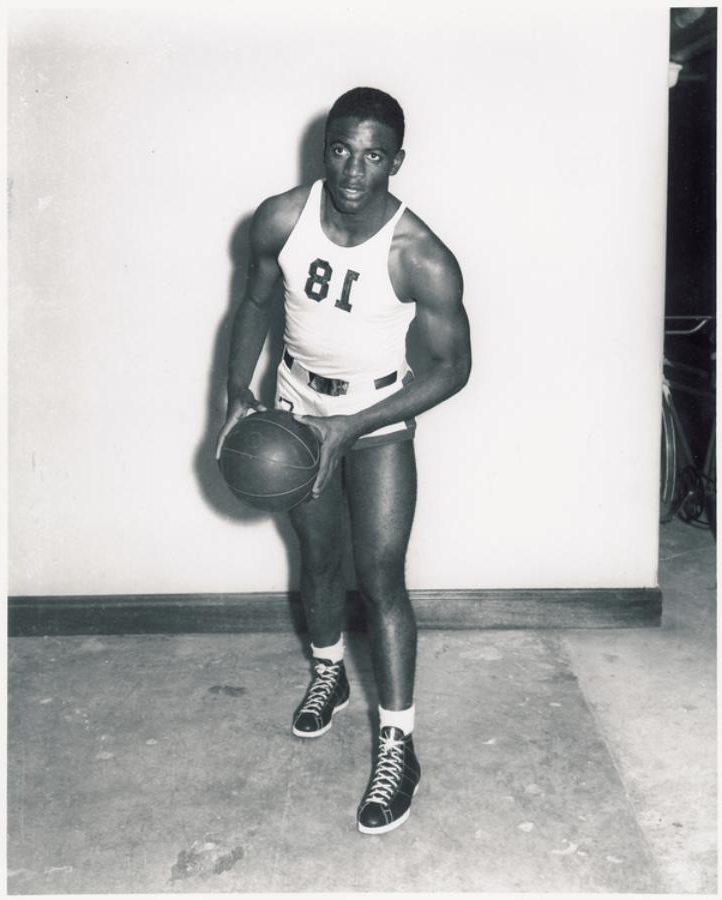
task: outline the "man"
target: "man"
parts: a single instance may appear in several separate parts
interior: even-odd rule
[[[311,499],[289,512],[301,549],[301,591],[311,642],[314,676],[294,719],[293,733],[300,738],[317,738],[330,729],[333,716],[347,705],[350,693],[343,662],[345,591],[341,571],[343,552],[341,543],[343,503],[349,504],[357,582],[368,611],[369,641],[380,706],[379,746],[373,773],[357,814],[359,831],[378,835],[406,821],[421,772],[413,747],[416,623],[405,585],[405,559],[415,506],[414,417],[459,391],[468,379],[471,362],[468,322],[462,302],[462,275],[453,255],[424,223],[389,192],[389,180],[403,164],[404,115],[396,100],[373,88],[356,88],[339,97],[328,114],[325,138],[325,179],[264,200],[253,216],[250,235],[251,261],[248,288],[235,317],[229,366],[227,419],[218,439],[218,454],[227,433],[241,417],[263,408],[248,388],[269,327],[273,289],[280,275],[285,289],[285,349],[278,370],[276,404],[312,428],[321,442],[320,464]],[[415,379],[405,359],[405,335],[414,316],[430,365]]]

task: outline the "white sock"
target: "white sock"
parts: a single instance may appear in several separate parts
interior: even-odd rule
[[[335,644],[325,647],[318,647],[311,643],[311,651],[314,658],[326,660],[335,663],[342,661],[344,656],[344,647],[343,634]]]
[[[380,724],[380,728],[392,726],[401,730],[406,735],[411,734],[414,728],[415,710],[413,703],[409,708],[402,710],[387,710],[379,705]]]

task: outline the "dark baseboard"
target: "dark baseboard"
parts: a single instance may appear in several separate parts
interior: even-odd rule
[[[12,596],[8,598],[8,627],[10,636],[217,633],[293,631],[302,632],[306,628],[299,594],[291,592],[277,593],[77,596]],[[662,597],[660,588],[624,588],[620,589],[587,589],[410,591],[410,595],[420,629],[550,629],[655,627],[661,623]],[[353,592],[348,596],[347,630],[364,630],[365,620],[361,599]]]

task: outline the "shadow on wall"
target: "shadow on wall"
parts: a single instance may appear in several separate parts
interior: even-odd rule
[[[226,406],[226,383],[233,318],[243,295],[248,278],[250,224],[253,217],[251,213],[243,216],[235,227],[229,241],[229,252],[232,264],[228,307],[219,325],[212,350],[206,400],[206,416],[204,432],[195,454],[194,469],[203,496],[212,509],[237,523],[252,525],[268,516],[272,517],[286,548],[289,562],[289,589],[296,589],[299,577],[298,554],[295,535],[287,515],[283,513],[273,514],[255,510],[236,499],[227,487],[220,473],[215,456],[217,436],[224,422]],[[266,363],[258,374],[258,399],[270,409],[275,405],[275,372],[283,350],[283,293],[280,283],[273,301],[274,311],[266,344],[268,352]],[[325,113],[314,118],[305,129],[299,147],[299,183],[309,183],[322,177]],[[279,185],[279,193],[294,185]],[[257,205],[265,198],[249,198]]]

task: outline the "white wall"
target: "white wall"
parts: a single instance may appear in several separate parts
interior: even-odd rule
[[[297,183],[307,125],[348,87],[367,82],[396,94],[407,114],[407,160],[392,186],[456,253],[464,271],[476,360],[467,390],[420,418],[417,445],[421,491],[407,570],[410,588],[649,586],[656,584],[659,405],[662,328],[667,86],[667,10],[495,11],[469,4],[377,4],[317,3],[237,5],[228,13],[48,11],[20,14],[11,19],[9,61],[10,286],[10,594],[34,594],[285,590],[295,579],[297,562],[285,521],[244,512],[220,485],[212,457],[213,438],[222,421],[232,264],[228,244],[261,199]]]

